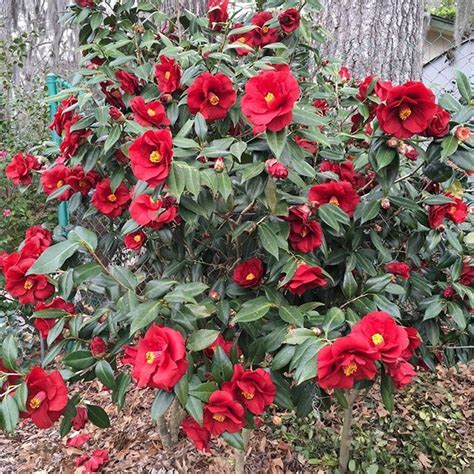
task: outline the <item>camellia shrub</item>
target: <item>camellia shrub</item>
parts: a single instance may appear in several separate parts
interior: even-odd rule
[[[176,442],[179,426],[200,450],[209,450],[212,438],[219,436],[241,450],[251,430],[272,404],[303,416],[310,413],[315,396],[327,404],[332,393],[346,410],[341,444],[341,470],[347,466],[350,443],[351,406],[358,393],[369,390],[376,380],[387,408],[393,408],[393,391],[410,383],[418,368],[468,361],[473,343],[474,264],[469,256],[474,243],[467,176],[474,171],[470,122],[474,112],[472,89],[465,75],[458,73],[459,98],[436,95],[420,81],[397,85],[371,75],[359,83],[351,79],[350,70],[320,58],[316,47],[321,35],[312,25],[318,5],[268,1],[257,11],[228,11],[227,2],[211,1],[207,19],[185,11],[170,19],[152,2],[117,2],[112,10],[102,2],[80,1],[67,15],[79,27],[83,65],[70,88],[52,99],[62,102],[51,126],[62,138],[56,161],[38,171],[26,161],[9,165],[12,179],[28,179],[28,173],[40,172],[42,188],[49,201],[68,202],[72,224],[52,232],[41,225],[30,228],[19,251],[1,256],[6,291],[24,305],[47,349],[42,361],[26,353],[19,357],[14,337],[7,338],[2,345],[3,388],[0,418],[3,429],[13,431],[19,417],[28,417],[41,429],[60,421],[61,436],[88,421],[105,428],[110,423],[104,410],[68,393],[73,382],[98,378],[121,410],[131,383],[156,390],[151,412],[166,447]],[[89,470],[106,462],[106,453],[96,453],[87,461]]]

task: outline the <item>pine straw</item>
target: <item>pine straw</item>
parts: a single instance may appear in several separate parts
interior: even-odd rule
[[[39,430],[29,422],[22,422],[14,435],[7,437],[0,434],[0,473],[81,473],[83,468],[76,469],[74,460],[85,452],[90,454],[94,449],[109,449],[110,461],[101,472],[108,473],[150,473],[154,474],[181,473],[233,473],[233,450],[221,440],[214,442],[211,455],[197,452],[189,441],[182,438],[178,445],[167,451],[162,447],[157,430],[150,420],[150,408],[153,397],[152,390],[131,389],[127,397],[126,408],[117,415],[116,409],[110,402],[110,394],[95,381],[77,387],[88,402],[104,407],[111,418],[111,428],[104,430],[96,428],[89,423],[80,433],[90,433],[93,437],[83,449],[67,448],[66,439],[60,440],[57,427],[47,430]],[[279,426],[261,427],[253,436],[246,459],[246,473],[317,473],[328,472],[320,466],[316,468],[310,465],[304,457],[278,436]],[[420,402],[431,407],[443,407],[447,392],[459,403],[462,413],[458,428],[465,436],[466,449],[474,448],[470,423],[473,415],[474,375],[471,368],[463,367],[459,370],[439,368],[436,375],[421,375],[422,394]],[[357,411],[355,422],[370,429],[370,419],[388,415],[376,396]],[[398,413],[406,411],[406,398],[412,400],[414,387],[397,394],[395,409]],[[333,408],[324,416],[326,426],[339,427],[340,410]],[[429,464],[422,467],[429,471]],[[70,436],[78,433],[71,430]],[[429,462],[421,458],[420,463]],[[278,413],[285,420],[285,414]]]

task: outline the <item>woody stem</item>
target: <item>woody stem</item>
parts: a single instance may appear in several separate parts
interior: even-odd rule
[[[235,471],[234,469],[235,474],[244,474],[245,458],[249,442],[252,432],[250,429],[245,429],[245,427],[242,431],[243,443],[243,450],[235,448]]]
[[[359,393],[359,390],[346,390],[346,398],[348,405],[344,412],[343,422],[343,426],[341,434],[341,439],[339,455],[339,469],[341,474],[345,474],[347,471],[351,446],[352,436],[351,428],[352,424],[353,410],[353,404]]]

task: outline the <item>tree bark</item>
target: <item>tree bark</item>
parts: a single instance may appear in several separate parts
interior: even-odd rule
[[[352,439],[352,432],[353,404],[359,393],[359,391],[354,389],[346,391],[346,398],[348,405],[344,412],[343,425],[341,433],[340,449],[339,454],[339,470],[341,474],[346,474],[348,466],[351,447]]]
[[[329,33],[329,37],[322,49],[323,55],[333,57],[342,61],[349,69],[355,79],[361,79],[370,74],[376,74],[385,80],[391,80],[396,83],[420,79],[422,70],[424,0],[326,0],[322,21],[323,25]]]
[[[457,0],[457,9],[456,13],[454,31],[455,45],[458,46],[466,39],[470,37],[471,33],[471,17],[473,6],[473,0]]]
[[[207,0],[163,0],[161,3],[161,7],[165,13],[170,15],[174,15],[179,12],[183,12],[185,9],[190,11],[198,16],[203,15],[207,12]]]

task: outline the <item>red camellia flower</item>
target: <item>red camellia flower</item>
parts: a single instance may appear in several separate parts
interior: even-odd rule
[[[328,102],[324,99],[315,99],[312,104],[322,115],[326,115],[330,110]]]
[[[312,154],[314,154],[318,152],[319,148],[317,142],[312,141],[304,138],[298,135],[295,135],[294,140],[295,138],[295,143],[301,148],[306,150]]]
[[[145,127],[153,127],[166,126],[171,124],[166,114],[166,112],[160,101],[154,101],[146,103],[143,98],[139,96],[130,101],[130,105],[134,114],[134,118],[136,122]]]
[[[406,360],[410,359],[414,354],[417,348],[421,345],[422,341],[420,335],[415,327],[404,327],[407,334],[409,343],[406,349],[402,352],[401,357]]]
[[[338,175],[341,181],[346,181],[350,183],[355,188],[359,187],[365,183],[365,177],[355,171],[352,161],[349,159],[343,162],[323,161],[320,166],[320,171],[323,172],[329,171]]]
[[[209,445],[210,439],[210,435],[209,431],[205,428],[200,426],[192,417],[188,417],[182,422],[181,426],[183,430],[186,435],[193,443],[198,450],[206,452],[210,452]]]
[[[36,249],[38,256],[51,245],[52,241],[52,235],[50,231],[41,225],[36,225],[27,229],[25,233],[25,245],[33,245]]]
[[[68,438],[66,444],[69,448],[70,447],[80,448],[90,440],[92,436],[90,434],[84,433],[86,434],[79,434],[75,436]]]
[[[318,207],[324,204],[332,204],[346,212],[349,216],[353,216],[355,209],[360,202],[360,198],[350,182],[344,181],[330,181],[312,187],[309,191],[308,196],[309,201],[314,205]]]
[[[293,206],[289,208],[289,214],[285,219],[290,225],[289,243],[293,250],[304,253],[308,253],[320,247],[322,243],[322,239],[323,235],[321,227],[318,222],[310,220],[311,212],[308,206]]]
[[[28,395],[26,403],[26,412],[22,415],[30,418],[37,427],[44,429],[50,428],[53,424],[64,413],[68,401],[66,385],[59,371],[53,371],[48,374],[40,367],[33,367],[25,379],[28,390]]]
[[[208,12],[209,28],[215,31],[221,31],[222,27],[222,23],[224,23],[229,19],[228,12],[228,8],[229,0],[208,0]]]
[[[345,82],[349,81],[351,77],[348,69],[346,66],[342,66],[339,70],[338,73],[340,80]]]
[[[427,128],[423,133],[425,136],[437,138],[441,138],[445,136],[449,131],[449,122],[451,117],[450,113],[441,107],[437,105],[435,113]]]
[[[54,293],[54,286],[50,283],[44,275],[26,274],[36,260],[28,257],[26,258],[21,258],[14,264],[9,267],[6,271],[5,278],[6,280],[5,287],[9,294],[17,298],[21,304],[35,304],[44,301]]]
[[[121,89],[126,93],[130,95],[134,95],[138,93],[140,89],[140,82],[137,76],[132,73],[123,70],[115,71],[115,76],[120,83]]]
[[[393,87],[389,90],[387,95],[386,104],[380,104],[377,109],[377,116],[380,126],[385,133],[392,135],[400,139],[405,139],[421,133],[428,127],[437,110],[434,93],[421,82],[410,81],[402,85]]]
[[[124,110],[126,107],[122,97],[122,94],[118,88],[112,87],[113,83],[112,81],[105,81],[100,83],[100,88],[103,93],[108,104],[122,110]]]
[[[89,344],[90,351],[95,358],[100,358],[104,356],[106,354],[107,350],[107,345],[103,338],[99,336],[94,336],[91,340]]]
[[[158,82],[158,87],[161,93],[171,94],[177,90],[180,86],[181,77],[182,73],[179,64],[173,59],[169,58],[165,55],[161,55],[159,59],[160,59],[160,63],[155,66],[155,76]]]
[[[91,8],[95,6],[95,0],[76,0],[76,4],[82,7],[83,8]]]
[[[86,474],[88,472],[96,472],[104,465],[108,463],[109,459],[109,455],[107,450],[94,450],[91,457],[87,461],[84,465]]]
[[[133,364],[132,377],[136,380],[138,387],[148,387],[162,389],[167,391],[171,391],[185,373],[188,367],[188,362],[186,357],[185,344],[184,339],[180,332],[170,328],[158,325],[154,323],[149,328],[142,339],[141,337],[136,348],[127,354],[129,357],[133,357]]]
[[[48,303],[40,302],[35,307],[36,312],[44,310],[55,309],[62,310],[72,315],[76,314],[76,308],[72,303],[66,302],[63,298],[57,297]],[[57,319],[53,318],[43,318],[39,317],[34,319],[34,325],[39,332],[42,338],[46,339],[48,335],[50,330],[53,328],[57,321]]]
[[[73,192],[79,192],[85,197],[93,187],[94,188],[100,178],[99,174],[94,170],[92,170],[86,173],[85,174],[84,169],[81,165],[77,165],[70,170],[70,174],[67,178],[66,182],[71,188]]]
[[[236,94],[231,81],[224,73],[218,73],[214,75],[208,72],[205,72],[198,76],[188,90],[188,106],[191,113],[195,114],[200,112],[206,120],[211,121],[226,118],[229,108],[236,102]]]
[[[466,220],[468,209],[466,204],[460,199],[448,193],[444,195],[454,202],[438,205],[429,206],[428,217],[428,221],[431,228],[438,228],[444,223],[444,219],[448,219],[457,224],[464,222]]]
[[[284,33],[289,34],[299,28],[300,22],[300,15],[299,11],[295,8],[289,8],[279,14],[278,18],[280,26]]]
[[[388,273],[392,273],[394,275],[399,276],[405,280],[409,280],[411,270],[409,264],[408,264],[404,262],[393,261],[385,265],[385,269]]]
[[[311,266],[304,263],[300,263],[290,281],[284,286],[292,293],[300,296],[307,291],[317,287],[326,288],[327,282],[323,276],[322,269],[317,266]]]
[[[351,334],[364,338],[375,351],[378,352],[380,358],[387,363],[394,363],[408,346],[409,342],[407,333],[405,329],[397,324],[393,318],[388,313],[381,311],[370,313],[363,317],[353,328]]]
[[[254,288],[260,285],[264,272],[264,268],[262,260],[256,257],[245,260],[236,266],[233,272],[232,278],[234,282],[240,286],[250,288]]]
[[[318,367],[317,380],[319,385],[325,389],[349,389],[353,387],[355,381],[366,379],[373,379],[378,371],[374,361],[378,359],[378,353],[372,349],[365,338],[352,335],[340,338],[331,344],[324,347],[318,354],[317,363]]]
[[[237,42],[247,46],[253,49],[254,43],[254,38],[253,31],[249,31],[244,33],[238,34],[229,35],[229,43]],[[235,51],[239,56],[244,56],[248,54],[253,51],[251,49],[242,47],[243,48],[236,48]],[[243,23],[236,23],[232,28],[235,29],[243,27]]]
[[[110,178],[105,178],[96,187],[95,191],[92,196],[91,203],[97,210],[108,217],[113,218],[120,216],[127,207],[130,200],[130,193],[126,186],[122,183],[112,192]]]
[[[50,129],[56,131],[57,135],[61,136],[66,124],[71,121],[75,113],[74,110],[66,110],[73,107],[77,102],[76,97],[70,95],[70,97],[61,101],[50,125],[49,126]]]
[[[400,358],[395,363],[386,365],[386,369],[388,374],[392,379],[397,390],[411,383],[412,380],[416,373],[413,366],[405,360]]]
[[[231,351],[233,346],[233,342],[232,340],[228,341],[224,338],[222,334],[219,334],[212,344],[209,345],[204,351],[207,357],[212,358],[217,349],[217,347],[221,347],[223,349],[227,356],[230,356]]]
[[[177,214],[177,207],[173,201],[168,199],[159,199],[155,200],[149,195],[143,194],[136,197],[131,203],[129,212],[132,218],[137,224],[149,227],[157,230],[161,228],[166,224],[175,221]]]
[[[239,364],[235,364],[232,379],[222,385],[222,390],[230,392],[234,398],[244,405],[250,412],[256,415],[263,414],[266,407],[272,404],[275,398],[276,392],[276,388],[271,377],[270,373],[261,368],[254,370],[246,370]]]
[[[265,169],[268,174],[273,177],[277,179],[286,179],[288,176],[288,168],[282,163],[275,159],[270,159],[265,162]]]
[[[43,190],[43,192],[49,196],[58,189],[59,189],[66,185],[71,173],[71,170],[65,166],[61,164],[59,164],[43,172],[40,180]],[[59,196],[57,198],[58,201],[63,201],[68,200],[72,193],[71,189],[65,189],[63,193]]]
[[[241,102],[242,111],[254,128],[254,132],[260,133],[267,129],[274,132],[280,131],[292,122],[293,116],[292,112],[294,104],[300,95],[300,90],[297,82],[287,66],[274,70],[262,71],[257,75],[248,80],[245,87],[245,93]]]
[[[372,74],[368,76],[363,80],[359,83],[358,89],[358,93],[356,97],[357,99],[358,100],[362,102],[366,100],[370,92],[371,93],[373,89],[373,88],[378,81],[376,78],[376,76]],[[369,90],[370,86],[372,86],[372,90]]]
[[[140,137],[133,142],[129,149],[129,155],[131,167],[134,174],[137,178],[147,182],[150,186],[154,187],[159,185],[165,181],[169,174],[171,164],[173,155],[172,146],[172,137],[169,129],[162,129],[160,130],[151,130],[146,132]]]
[[[238,403],[228,391],[218,390],[211,394],[207,403],[204,408],[203,427],[209,431],[212,435],[217,436],[221,434],[225,431],[232,433],[240,431],[243,427],[245,423],[243,406]]]
[[[264,46],[273,43],[277,42],[279,38],[278,29],[276,28],[271,28],[266,24],[273,19],[273,15],[269,12],[259,12],[252,18],[251,23],[258,27],[252,30],[254,38],[254,44],[257,46]]]
[[[126,247],[132,250],[136,251],[142,248],[142,247],[145,243],[147,239],[146,235],[143,231],[139,230],[140,231],[133,232],[126,235],[125,235],[124,239],[124,243]]]
[[[38,170],[41,166],[37,158],[32,155],[28,154],[17,153],[6,167],[5,172],[6,177],[12,181],[16,185],[26,186],[30,184],[32,180],[32,170]]]
[[[473,266],[466,262],[464,262],[463,265],[459,281],[460,281],[460,283],[466,286],[472,286],[474,281],[474,266]]]
[[[82,118],[81,116],[76,114],[72,119],[65,124],[64,132],[64,137],[60,145],[60,150],[63,157],[67,159],[75,155],[80,146],[86,138],[92,134],[92,130],[87,129],[83,129],[71,131],[71,127],[76,123]]]
[[[76,414],[72,420],[71,423],[73,427],[75,430],[79,430],[85,427],[86,424],[88,419],[86,407],[82,406],[77,406],[76,409]]]

